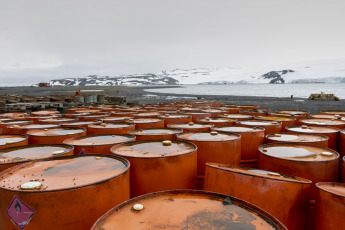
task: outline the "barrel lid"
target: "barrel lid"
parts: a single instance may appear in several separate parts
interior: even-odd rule
[[[129,127],[135,126],[133,124],[125,123],[102,123],[100,124],[91,124],[87,127],[93,128],[108,129],[115,129]]]
[[[163,115],[158,117],[161,118],[167,119],[172,118],[190,118],[191,116],[192,115],[184,114],[169,114],[169,116]]]
[[[25,125],[17,126],[13,125],[9,126],[9,128],[24,129],[47,129],[59,127],[59,125],[57,124],[27,124],[29,125]]]
[[[139,113],[134,116],[158,116],[162,114],[159,112],[141,112],[143,113]]]
[[[324,191],[328,192],[332,194],[340,196],[344,198],[345,198],[345,185],[344,183],[328,182],[320,182],[315,185],[320,189]]]
[[[216,163],[206,163],[208,166],[227,171],[254,176],[255,176],[277,180],[293,182],[304,183],[311,183],[311,181],[307,179],[291,175],[283,174],[275,172],[258,169],[249,168],[232,165]]]
[[[243,125],[256,126],[265,126],[280,125],[281,123],[280,121],[276,121],[262,120],[245,120],[243,121],[238,121],[236,122]]]
[[[209,127],[210,128],[214,126],[212,124],[202,123],[186,122],[188,123],[180,123],[170,124],[167,126],[173,128],[188,129],[192,129],[205,128]]]
[[[275,116],[259,116],[255,117],[256,119],[263,120],[278,121],[284,122],[285,121],[293,121],[296,119],[294,118],[289,117]]]
[[[26,124],[30,124],[33,122],[30,120],[14,120],[10,121],[5,121],[0,123],[0,124],[9,126],[11,125]]]
[[[68,122],[75,121],[75,119],[67,118],[49,118],[47,119],[42,119],[42,121],[46,122],[44,123],[49,123],[49,122],[53,123],[60,122]]]
[[[129,167],[129,162],[125,159],[113,156],[101,155],[86,155],[84,156],[70,156],[44,160],[27,162],[28,163],[15,166],[5,171],[0,174],[1,182],[0,180],[1,189],[11,190],[25,192],[34,192],[51,191],[71,189],[87,186],[106,181],[116,177],[126,172]],[[36,181],[42,184],[40,188],[32,190],[23,190],[19,187],[24,184],[31,181]]]
[[[23,162],[40,159],[47,158],[55,156],[60,156],[65,154],[73,150],[73,147],[71,146],[66,145],[62,144],[40,144],[36,145],[29,145],[13,147],[5,149],[1,149],[0,152],[0,164],[5,164],[17,162]]]
[[[117,144],[126,142],[133,141],[135,140],[135,136],[131,135],[109,134],[102,134],[98,135],[92,135],[82,136],[71,138],[64,140],[64,144],[66,144],[76,146],[81,146],[90,145],[94,146],[101,145],[106,145]]]
[[[0,146],[3,146],[12,144],[20,142],[26,140],[28,137],[25,135],[11,135],[4,134],[0,135]]]
[[[269,134],[265,137],[268,139],[284,142],[302,142],[300,143],[307,142],[318,142],[325,141],[329,139],[327,136],[314,134],[295,133],[276,133],[272,134]]]
[[[345,111],[341,110],[331,110],[327,111],[323,111],[320,113],[331,114],[335,115],[336,114],[341,115],[345,115]]]
[[[220,127],[215,127],[211,129],[213,130],[227,132],[241,133],[252,132],[264,132],[265,130],[264,128],[258,127],[239,126],[238,126],[224,126]]]
[[[1,118],[0,121],[0,123],[5,122],[12,121],[15,119],[11,118]]]
[[[147,140],[145,141],[137,141],[126,143],[120,146],[114,146],[111,148],[111,152],[117,155],[124,157],[148,158],[155,158],[166,157],[177,156],[187,154],[194,152],[198,148],[193,144],[188,142],[172,140],[167,141],[161,140]]]
[[[85,109],[81,110],[76,110],[75,113],[97,113],[101,111],[99,110],[95,110],[97,109],[93,110],[95,109]]]
[[[269,230],[286,229],[282,224],[269,214],[251,204],[233,197],[204,191],[187,191],[178,190],[176,191],[168,191],[153,193],[134,198],[123,203],[110,210],[97,221],[92,228],[92,230],[101,230],[119,229],[123,230],[130,229],[155,229],[159,228],[180,229],[265,229]],[[137,210],[136,207],[142,207]]]
[[[144,129],[138,129],[129,131],[128,134],[137,135],[163,135],[176,134],[184,132],[180,129],[166,128],[146,128]]]
[[[69,125],[73,126],[82,125],[86,125],[91,124],[100,123],[100,121],[90,120],[80,120],[78,121],[66,122],[59,124],[62,126]]]
[[[215,109],[203,109],[202,112],[211,113],[219,113],[223,111],[216,109]]]
[[[276,112],[279,113],[287,113],[295,115],[306,115],[310,113],[306,111],[296,110],[280,110]]]
[[[123,121],[127,119],[131,119],[134,117],[130,116],[118,116],[116,117],[107,117],[103,118],[103,121]]]
[[[24,117],[24,116],[28,114],[26,113],[18,112],[15,112],[11,113],[4,113],[0,114],[0,117],[6,117],[10,118],[17,117]]]
[[[218,142],[227,141],[240,140],[241,137],[237,134],[233,133],[222,132],[214,131],[206,131],[202,132],[191,132],[183,133],[178,135],[177,134],[178,138],[188,141],[203,141]]]
[[[136,123],[134,124],[141,123],[153,123],[163,121],[163,119],[157,118],[135,118],[130,120],[132,121],[130,122]]]
[[[314,126],[308,125],[304,125],[300,126],[288,126],[287,125],[286,130],[295,132],[308,133],[334,133],[339,132],[339,129],[334,127],[317,126],[313,125]]]
[[[223,116],[228,118],[235,119],[250,119],[254,117],[252,115],[244,114],[226,114]]]
[[[199,121],[202,122],[215,122],[213,123],[222,122],[235,122],[235,119],[228,118],[224,117],[210,117],[208,118],[200,118]]]
[[[337,119],[332,120],[332,119],[310,118],[312,119],[301,119],[300,122],[303,123],[314,125],[321,125],[319,126],[326,125],[345,125],[345,121],[344,121]]]
[[[329,114],[313,114],[309,117],[319,119],[341,119],[341,116],[337,115]]]
[[[60,128],[44,129],[40,129],[30,130],[26,133],[29,135],[34,136],[66,136],[71,135],[84,133],[87,130],[83,128],[74,128],[62,127],[58,127]]]
[[[31,113],[32,115],[39,116],[44,116],[52,114],[56,114],[60,112],[52,110],[42,110],[40,111],[36,111]]]
[[[339,158],[339,154],[335,151],[331,149],[327,148],[309,145],[296,144],[286,143],[276,143],[272,144],[268,144],[260,146],[259,149],[260,152],[265,155],[277,158],[296,161],[313,162],[331,161]]]

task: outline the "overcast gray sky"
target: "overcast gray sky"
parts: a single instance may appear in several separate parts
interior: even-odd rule
[[[110,75],[155,72],[180,68],[212,68],[224,66],[231,67],[243,67],[268,65],[293,62],[339,58],[345,58],[345,0],[195,0],[60,0],[56,1],[42,0],[0,0],[0,79],[19,79],[77,77],[93,74]]]

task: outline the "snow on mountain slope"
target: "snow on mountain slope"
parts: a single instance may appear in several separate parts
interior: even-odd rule
[[[317,82],[328,83],[341,83],[345,82],[345,59],[336,59],[338,60],[321,61],[307,62],[257,68],[245,69],[224,67],[213,69],[205,69],[203,68],[187,70],[177,69],[169,71],[165,71],[155,74],[142,74],[118,76],[113,77],[105,76],[99,76],[93,75],[82,78],[70,78],[54,80],[50,81],[52,85],[83,86],[87,86],[98,85],[102,86],[109,85],[166,85],[189,84],[235,84],[258,83],[313,83]]]

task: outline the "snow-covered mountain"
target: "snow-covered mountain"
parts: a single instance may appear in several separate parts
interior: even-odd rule
[[[340,83],[345,83],[345,59],[336,59],[338,60],[323,61],[275,66],[247,69],[225,67],[213,69],[205,69],[203,68],[187,70],[177,69],[169,71],[164,71],[154,74],[143,74],[116,76],[112,77],[108,76],[100,76],[92,75],[81,78],[71,78],[52,80],[51,83],[54,86],[60,85],[73,86],[97,86],[126,85],[168,85],[191,84],[236,84],[259,83]]]

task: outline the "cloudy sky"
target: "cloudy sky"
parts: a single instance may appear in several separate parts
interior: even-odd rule
[[[91,74],[110,75],[156,72],[180,68],[214,68],[223,66],[241,68],[296,62],[341,58],[345,58],[345,2],[341,0],[189,0],[62,0],[55,1],[38,0],[0,0],[0,78],[2,82],[23,79],[27,81],[68,77],[78,77]]]

